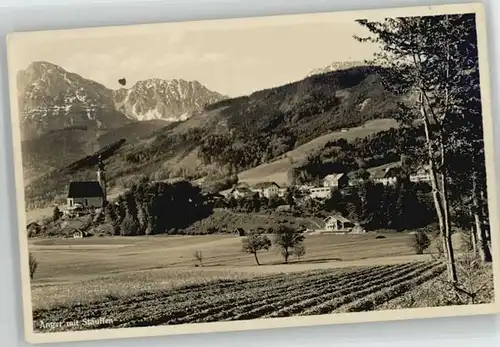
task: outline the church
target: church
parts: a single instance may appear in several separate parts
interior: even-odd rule
[[[104,206],[107,200],[105,169],[100,155],[99,155],[97,174],[97,181],[71,181],[69,185],[67,200],[67,208],[70,210],[78,206],[85,208],[100,208]]]

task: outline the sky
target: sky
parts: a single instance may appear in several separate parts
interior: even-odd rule
[[[277,86],[302,79],[313,69],[324,67],[334,62],[370,59],[378,48],[371,43],[358,43],[352,35],[366,36],[368,32],[352,19],[323,15],[280,16],[268,18],[160,24],[133,26],[51,31],[15,34],[8,39],[9,67],[16,71],[26,68],[32,61],[47,61],[58,65],[69,71],[103,84],[108,88],[117,89],[121,87],[117,80],[123,77],[127,80],[127,87],[131,87],[136,81],[151,78],[197,80],[212,90],[232,97],[249,94],[254,91]]]

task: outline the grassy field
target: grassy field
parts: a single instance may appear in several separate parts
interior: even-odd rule
[[[31,286],[35,330],[52,331],[142,326],[290,316],[364,311],[391,308],[409,307],[410,298],[425,296],[420,301],[432,307],[435,282],[443,273],[445,267],[430,254],[416,255],[410,245],[412,235],[408,233],[371,233],[355,235],[308,234],[304,242],[308,253],[299,260],[292,258],[289,264],[284,264],[279,252],[273,249],[259,253],[260,267],[255,264],[254,256],[241,251],[242,237],[227,235],[192,236],[112,237],[98,237],[82,239],[30,239],[30,250],[40,263]],[[193,257],[195,251],[202,251],[202,267]],[[63,325],[51,326],[44,322],[63,321]],[[485,278],[490,279],[491,272]]]
[[[346,132],[337,131],[319,137],[287,153],[286,157],[269,163],[263,164],[243,172],[238,175],[240,182],[245,182],[251,185],[260,182],[269,181],[273,181],[280,185],[289,185],[288,171],[294,166],[294,163],[299,162],[307,158],[308,154],[321,149],[327,142],[342,138],[351,141],[357,138],[364,137],[382,131],[398,127],[397,122],[393,119],[375,119],[367,122],[361,126],[350,128]]]
[[[98,301],[109,295],[126,296],[142,291],[156,290],[212,280],[242,278],[252,278],[257,275],[344,267],[381,264],[392,264],[416,260],[428,260],[429,256],[416,256],[409,244],[410,234],[387,234],[385,239],[376,239],[374,234],[354,235],[307,235],[305,242],[307,253],[299,262],[294,258],[286,265],[282,264],[282,258],[278,251],[273,249],[258,254],[262,266],[256,266],[254,256],[241,251],[241,237],[226,235],[194,236],[112,237],[105,238],[30,240],[30,251],[34,253],[39,263],[32,285],[33,291],[33,303],[35,307],[47,307],[81,302]],[[195,251],[201,251],[203,267],[195,267],[197,263],[193,255]]]

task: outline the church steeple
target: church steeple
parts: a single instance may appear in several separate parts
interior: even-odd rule
[[[106,182],[105,171],[104,163],[103,163],[101,155],[99,153],[98,162],[97,179],[99,183],[103,192],[103,199],[105,203],[107,200]]]

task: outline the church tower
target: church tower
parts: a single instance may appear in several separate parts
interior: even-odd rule
[[[103,192],[103,204],[106,204],[107,199],[106,182],[105,169],[104,164],[102,161],[101,155],[99,155],[98,160],[97,181],[98,179],[99,185],[100,185]]]

